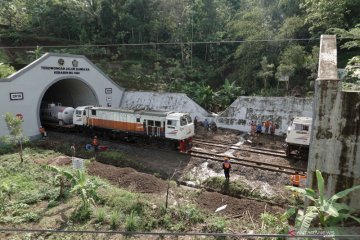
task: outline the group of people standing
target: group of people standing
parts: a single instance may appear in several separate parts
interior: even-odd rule
[[[267,135],[268,134],[274,135],[275,133],[276,127],[277,124],[273,122],[270,120],[266,120],[265,122],[261,122],[255,123],[257,122],[253,121],[250,123],[251,129],[251,134],[253,135],[262,133],[264,127],[264,131]]]

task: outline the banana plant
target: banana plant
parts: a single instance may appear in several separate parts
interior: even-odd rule
[[[329,227],[334,226],[338,223],[347,219],[350,218],[360,223],[360,218],[350,215],[356,210],[343,203],[338,203],[337,201],[352,192],[360,189],[360,185],[355,186],[353,187],[337,193],[330,197],[326,197],[324,189],[324,180],[320,171],[316,169],[317,185],[318,189],[317,193],[314,189],[308,188],[303,189],[298,187],[288,186],[286,188],[299,194],[304,197],[313,202],[313,205],[307,206],[305,213],[301,214],[298,213],[296,220],[296,225],[299,229],[300,232],[306,232],[314,220],[318,219],[322,227]]]
[[[63,198],[64,196],[64,191],[66,187],[66,181],[73,181],[74,177],[72,173],[64,169],[59,168],[55,166],[50,165],[46,165],[45,168],[47,170],[55,173],[56,174],[54,177],[55,182],[58,182],[60,188],[59,190],[59,194],[58,198]]]
[[[77,193],[81,197],[83,205],[82,207],[86,209],[90,208],[90,204],[91,204],[95,205],[95,201],[98,197],[96,191],[99,186],[98,182],[92,180],[86,177],[84,171],[77,170],[76,174],[72,175],[75,177],[72,180],[73,186],[71,190],[71,192],[73,192]]]

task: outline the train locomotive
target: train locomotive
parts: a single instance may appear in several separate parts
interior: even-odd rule
[[[90,131],[95,134],[108,135],[114,138],[130,138],[128,137],[147,138],[154,142],[164,140],[168,143],[184,152],[190,150],[192,138],[194,135],[194,124],[189,113],[181,113],[168,111],[152,110],[137,110],[121,109],[105,107],[84,106],[80,106],[72,110],[72,119],[65,124],[63,114],[58,115],[59,118],[42,118],[45,120],[50,120],[60,123],[56,126],[71,128],[81,131]],[[41,110],[41,116],[45,116],[47,112],[51,112],[51,108],[55,112],[56,105],[49,105]],[[71,107],[67,107],[67,112],[71,113]]]
[[[311,130],[312,118],[308,117],[295,117],[290,125],[287,130],[287,135],[285,140],[286,144],[286,155],[289,156],[294,151],[296,151],[296,154],[305,157],[307,156],[309,151],[310,137]]]

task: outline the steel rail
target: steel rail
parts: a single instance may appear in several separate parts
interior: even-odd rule
[[[272,171],[284,173],[291,175],[296,173],[297,172],[301,173],[306,174],[306,170],[304,169],[285,166],[266,163],[255,161],[243,158],[231,157],[232,160],[236,160],[236,162],[233,161],[232,163],[249,167],[258,168],[263,170],[267,170]],[[215,154],[192,150],[190,154],[192,156],[205,159],[209,159],[214,161],[223,162],[223,157],[227,156],[226,155],[220,154]],[[208,158],[211,157],[217,157],[217,159],[215,158]],[[283,169],[287,169],[288,170],[283,170]]]
[[[198,143],[211,146],[225,147],[229,147],[230,149],[246,151],[256,153],[273,156],[282,157],[286,157],[286,154],[278,151],[274,151],[269,149],[262,149],[254,148],[256,149],[247,148],[236,146],[233,145],[235,144],[230,144],[233,146],[231,146],[224,144],[217,144],[204,141],[193,140],[193,143]]]

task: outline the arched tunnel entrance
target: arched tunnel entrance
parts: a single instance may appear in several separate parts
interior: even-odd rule
[[[70,78],[58,80],[47,89],[43,95],[39,111],[40,121],[41,125],[51,122],[55,123],[59,123],[59,112],[62,112],[66,107],[70,107],[75,108],[79,106],[92,105],[99,105],[99,102],[94,90],[86,83],[82,79]]]

